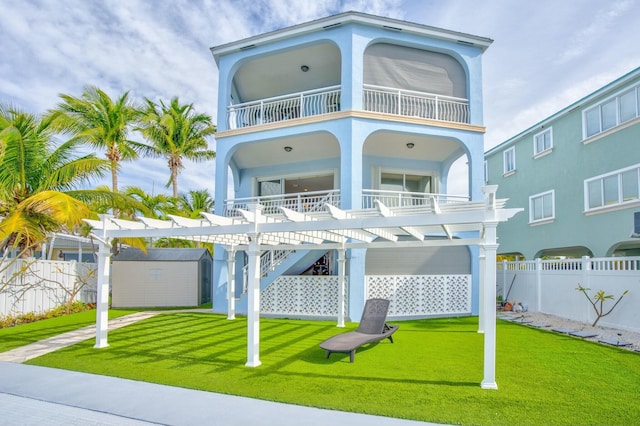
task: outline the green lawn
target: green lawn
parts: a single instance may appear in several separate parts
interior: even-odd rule
[[[483,390],[479,385],[483,376],[483,335],[477,333],[477,318],[439,319],[404,321],[394,337],[395,343],[384,341],[357,350],[355,363],[349,363],[347,354],[333,354],[328,361],[318,345],[325,338],[341,331],[334,322],[261,319],[261,367],[246,368],[246,318],[230,321],[219,315],[185,312],[164,314],[109,332],[109,348],[95,349],[91,340],[33,360],[28,363],[239,395],[304,405],[442,423],[490,425],[546,425],[637,424],[640,417],[640,354],[502,321],[498,322],[497,390]]]
[[[96,310],[89,310],[81,312],[20,325],[12,327],[4,328],[0,329],[0,352],[4,352],[19,347],[66,332],[88,326],[96,323]],[[137,310],[109,310],[109,318],[111,319],[137,312]]]

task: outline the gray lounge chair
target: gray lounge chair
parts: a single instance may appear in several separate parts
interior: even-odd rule
[[[329,358],[332,352],[349,353],[350,357],[350,362],[354,362],[355,353],[356,349],[368,343],[376,342],[388,338],[393,344],[393,339],[392,334],[400,327],[397,325],[392,325],[386,324],[386,318],[390,301],[383,299],[370,299],[366,302],[358,330],[344,333],[328,338],[320,344],[321,348],[327,351],[326,357]]]

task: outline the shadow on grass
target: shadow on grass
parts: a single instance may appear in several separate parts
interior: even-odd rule
[[[416,356],[402,351],[401,345],[389,341],[375,342],[357,348],[355,364],[350,363],[348,354],[335,353],[327,360],[325,351],[318,346],[326,338],[354,328],[353,324],[339,330],[333,322],[262,319],[260,327],[261,341],[260,357],[263,364],[255,369],[245,367],[247,354],[246,317],[230,321],[218,314],[187,312],[161,314],[109,332],[109,347],[98,350],[92,348],[92,340],[59,351],[53,356],[59,358],[55,363],[64,365],[63,358],[71,359],[70,364],[78,365],[79,370],[135,378],[150,374],[155,370],[158,378],[153,380],[163,382],[162,371],[195,371],[213,378],[230,372],[241,379],[264,378],[270,376],[302,380],[313,379],[359,383],[435,385],[454,387],[477,387],[479,382],[466,380],[417,379],[403,375],[396,376],[391,362],[397,357],[404,358]],[[394,339],[427,340],[429,332],[440,333],[445,326],[438,324],[424,328],[423,320],[403,325]],[[100,363],[111,365],[105,371],[92,367]],[[393,359],[389,359],[385,348],[388,344],[392,349]],[[453,328],[453,332],[468,333],[472,331]],[[416,350],[407,342],[403,342],[405,349]],[[372,362],[381,364],[372,367]]]

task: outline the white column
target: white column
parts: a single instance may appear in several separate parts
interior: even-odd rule
[[[496,315],[495,306],[496,290],[495,286],[496,278],[496,256],[498,245],[496,242],[496,234],[497,222],[485,222],[485,242],[484,246],[485,258],[485,266],[484,311],[485,319],[484,324],[485,328],[484,333],[484,377],[481,383],[481,387],[485,389],[497,389],[497,384],[495,379],[496,363]]]
[[[111,246],[108,239],[99,240],[98,259],[98,267],[96,303],[96,342],[93,348],[103,348],[108,346],[107,338],[108,330],[108,308],[109,288],[110,274]]]
[[[254,205],[249,206],[250,211],[254,212],[254,232],[247,234],[249,238],[248,257],[248,299],[247,316],[248,324],[247,347],[247,362],[245,365],[249,367],[258,367],[261,363],[259,359],[260,325],[260,258],[261,254],[260,250],[259,241],[260,235],[258,231],[258,223],[261,217],[262,205]]]
[[[338,250],[338,314],[337,327],[344,327],[345,325],[345,291],[345,276],[346,254],[346,249],[342,248]]]
[[[227,320],[235,320],[235,262],[236,252],[235,247],[232,246],[227,252],[228,256],[227,263],[228,274],[227,293],[227,309],[228,313]]]
[[[484,247],[480,246],[479,249],[479,305],[478,333],[484,333],[485,327],[486,316],[485,315],[485,288],[487,284],[485,274],[486,263],[486,259]]]
[[[248,235],[251,240],[249,244],[248,257],[248,298],[247,317],[248,321],[247,356],[247,362],[245,365],[249,367],[256,367],[260,365],[259,354],[259,342],[260,338],[259,334],[260,320],[259,314],[260,296],[260,252],[258,239],[260,235],[253,233]]]

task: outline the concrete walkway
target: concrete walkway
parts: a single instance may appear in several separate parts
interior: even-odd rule
[[[95,338],[95,326],[91,326],[0,354],[0,425],[93,425],[118,426],[159,424],[164,425],[237,425],[318,426],[327,424],[357,426],[413,426],[434,424],[284,404],[118,378],[23,364],[21,362],[87,339]],[[109,321],[109,329],[121,327],[163,312],[141,312]]]
[[[55,336],[1,353],[0,354],[0,361],[21,363],[71,345],[93,338],[95,339],[96,333],[96,326],[92,325]],[[167,312],[159,311],[144,311],[116,318],[109,321],[108,326],[109,330],[117,329],[150,317]]]

